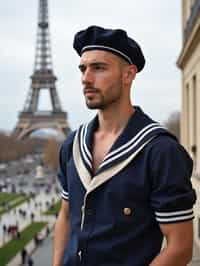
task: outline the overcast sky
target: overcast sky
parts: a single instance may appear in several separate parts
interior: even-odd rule
[[[121,28],[126,30],[130,36],[139,42],[146,58],[146,65],[143,71],[138,74],[132,89],[132,103],[139,105],[156,120],[164,122],[173,111],[180,110],[181,102],[181,78],[180,73],[175,64],[181,49],[181,1],[145,0],[128,0],[124,1],[108,0],[95,1],[89,0],[49,0],[51,42],[54,71],[58,79],[57,88],[63,109],[68,112],[70,125],[74,129],[80,124],[94,117],[95,111],[89,111],[85,106],[80,81],[80,74],[78,68],[79,58],[72,47],[73,37],[76,32],[91,25],[97,25],[110,28]],[[37,28],[38,6],[39,0],[9,0],[0,2],[0,120],[0,128],[8,130],[13,129],[17,121],[18,113],[22,110],[30,85],[30,76],[33,72]],[[50,108],[50,102],[49,95],[43,92],[40,99],[40,109]]]

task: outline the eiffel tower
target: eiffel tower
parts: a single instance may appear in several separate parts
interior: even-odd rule
[[[60,132],[66,136],[69,134],[70,130],[69,125],[67,121],[67,113],[62,110],[61,105],[55,84],[57,79],[53,72],[51,52],[50,39],[49,27],[48,14],[48,0],[39,0],[39,16],[37,36],[36,50],[36,54],[34,68],[34,72],[31,78],[31,84],[24,107],[22,112],[20,112],[17,124],[13,132],[13,134],[16,138],[21,139],[30,136],[30,134],[36,130],[44,128],[51,128],[55,129]],[[49,91],[52,107],[52,111],[42,111],[38,110],[39,97],[41,90],[47,90]]]

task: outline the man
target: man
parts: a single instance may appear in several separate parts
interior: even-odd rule
[[[145,61],[141,48],[134,40],[128,37],[125,31],[106,29],[96,26],[92,26],[75,34],[74,45],[75,49],[81,57],[79,66],[86,104],[91,109],[98,109],[97,115],[89,124],[81,126],[77,131],[72,133],[61,147],[60,156],[60,168],[58,176],[63,187],[62,198],[62,204],[55,228],[54,266],[62,265],[69,266],[83,265],[88,266],[115,266],[119,265],[128,266],[185,266],[191,259],[192,255],[193,233],[192,221],[193,217],[192,207],[195,201],[195,194],[190,181],[192,170],[192,162],[186,151],[170,133],[160,125],[147,116],[138,106],[132,106],[130,98],[131,85],[137,74],[143,69]],[[166,239],[166,247],[160,251],[164,235]]]

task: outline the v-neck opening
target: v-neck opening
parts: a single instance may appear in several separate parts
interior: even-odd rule
[[[135,116],[138,111],[138,107],[134,107],[135,109],[135,110],[130,117],[127,122],[125,126],[121,132],[117,137],[106,154],[105,155],[103,159],[100,163],[98,167],[94,173],[93,168],[91,169],[92,175],[92,177],[94,177],[100,173],[102,166],[101,168],[102,163],[104,163],[106,158],[111,152],[115,150],[116,147],[118,147],[118,142],[120,142],[124,137],[124,132],[126,132],[130,126],[128,125],[131,125],[132,127],[133,120]],[[91,133],[90,131],[90,150],[92,157],[92,168],[93,166],[93,143],[94,139],[95,129],[97,129],[99,121],[98,120],[98,116],[97,114],[93,122],[95,123],[95,127],[93,123],[93,126],[90,128],[93,129]]]

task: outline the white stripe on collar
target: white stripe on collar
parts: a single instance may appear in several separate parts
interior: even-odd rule
[[[110,168],[106,169],[99,174],[91,178],[90,174],[87,169],[81,157],[79,148],[78,139],[78,134],[76,134],[73,144],[73,156],[76,169],[81,181],[83,184],[87,192],[86,191],[86,196],[87,198],[87,194],[96,189],[96,188],[110,179],[114,176],[131,162],[142,149],[152,140],[155,136],[152,137],[146,141],[146,142],[139,146],[137,150],[136,150],[127,158],[120,162],[115,165],[111,166]]]
[[[80,178],[86,190],[87,190],[88,187],[91,180],[91,176],[84,164],[82,159],[81,156],[79,147],[78,132],[77,132],[74,138],[73,143],[73,157],[76,168]]]
[[[80,148],[83,155],[83,157],[85,161],[92,170],[92,163],[89,156],[89,158],[88,158],[87,154],[87,150],[89,152],[86,147],[86,151],[84,148],[84,143],[86,135],[85,133],[84,135],[85,127],[84,125],[81,129],[80,136]]]
[[[151,127],[156,126],[161,126],[157,123],[153,123],[149,124],[149,125],[145,127],[141,130],[130,140],[126,143],[121,146],[113,151],[107,154],[104,159],[105,160],[110,159],[108,158],[114,155],[124,149],[128,147],[127,146],[131,145],[141,134],[144,134],[142,133]]]
[[[134,64],[132,60],[127,55],[120,51],[114,48],[108,46],[98,45],[88,45],[84,47],[83,47],[81,51],[81,53],[82,53],[88,49],[93,48],[91,49],[95,48],[93,49],[97,48],[97,49],[99,48],[105,50],[112,51],[116,53],[121,55],[122,56],[127,59],[130,64]]]
[[[91,162],[92,160],[92,156],[86,144],[86,138],[87,134],[88,124],[86,124],[85,129],[84,137],[83,141],[83,145],[86,152],[90,160]]]
[[[101,173],[93,177],[87,189],[87,193],[86,195],[90,193],[90,192],[94,190],[102,184],[109,180],[129,164],[137,155],[148,143],[152,141],[152,139],[156,136],[153,136],[153,137],[149,139],[144,143],[133,153],[127,158],[121,162],[105,170]]]
[[[132,141],[133,143],[133,144],[126,149],[121,152],[117,154],[116,154],[117,152],[113,151],[113,153],[117,155],[114,156],[109,159],[104,159],[104,161],[100,164],[99,168],[100,168],[117,159],[121,156],[122,156],[127,153],[131,150],[135,148],[138,144],[138,143],[142,141],[142,139],[144,139],[146,135],[150,133],[152,131],[156,129],[164,128],[161,126],[155,126],[151,128],[145,132],[134,142],[133,141],[133,139],[135,140],[137,138],[134,138],[132,139],[129,144],[129,146]],[[123,146],[128,146],[127,143],[124,145]],[[121,147],[119,149],[123,147],[121,146]]]

